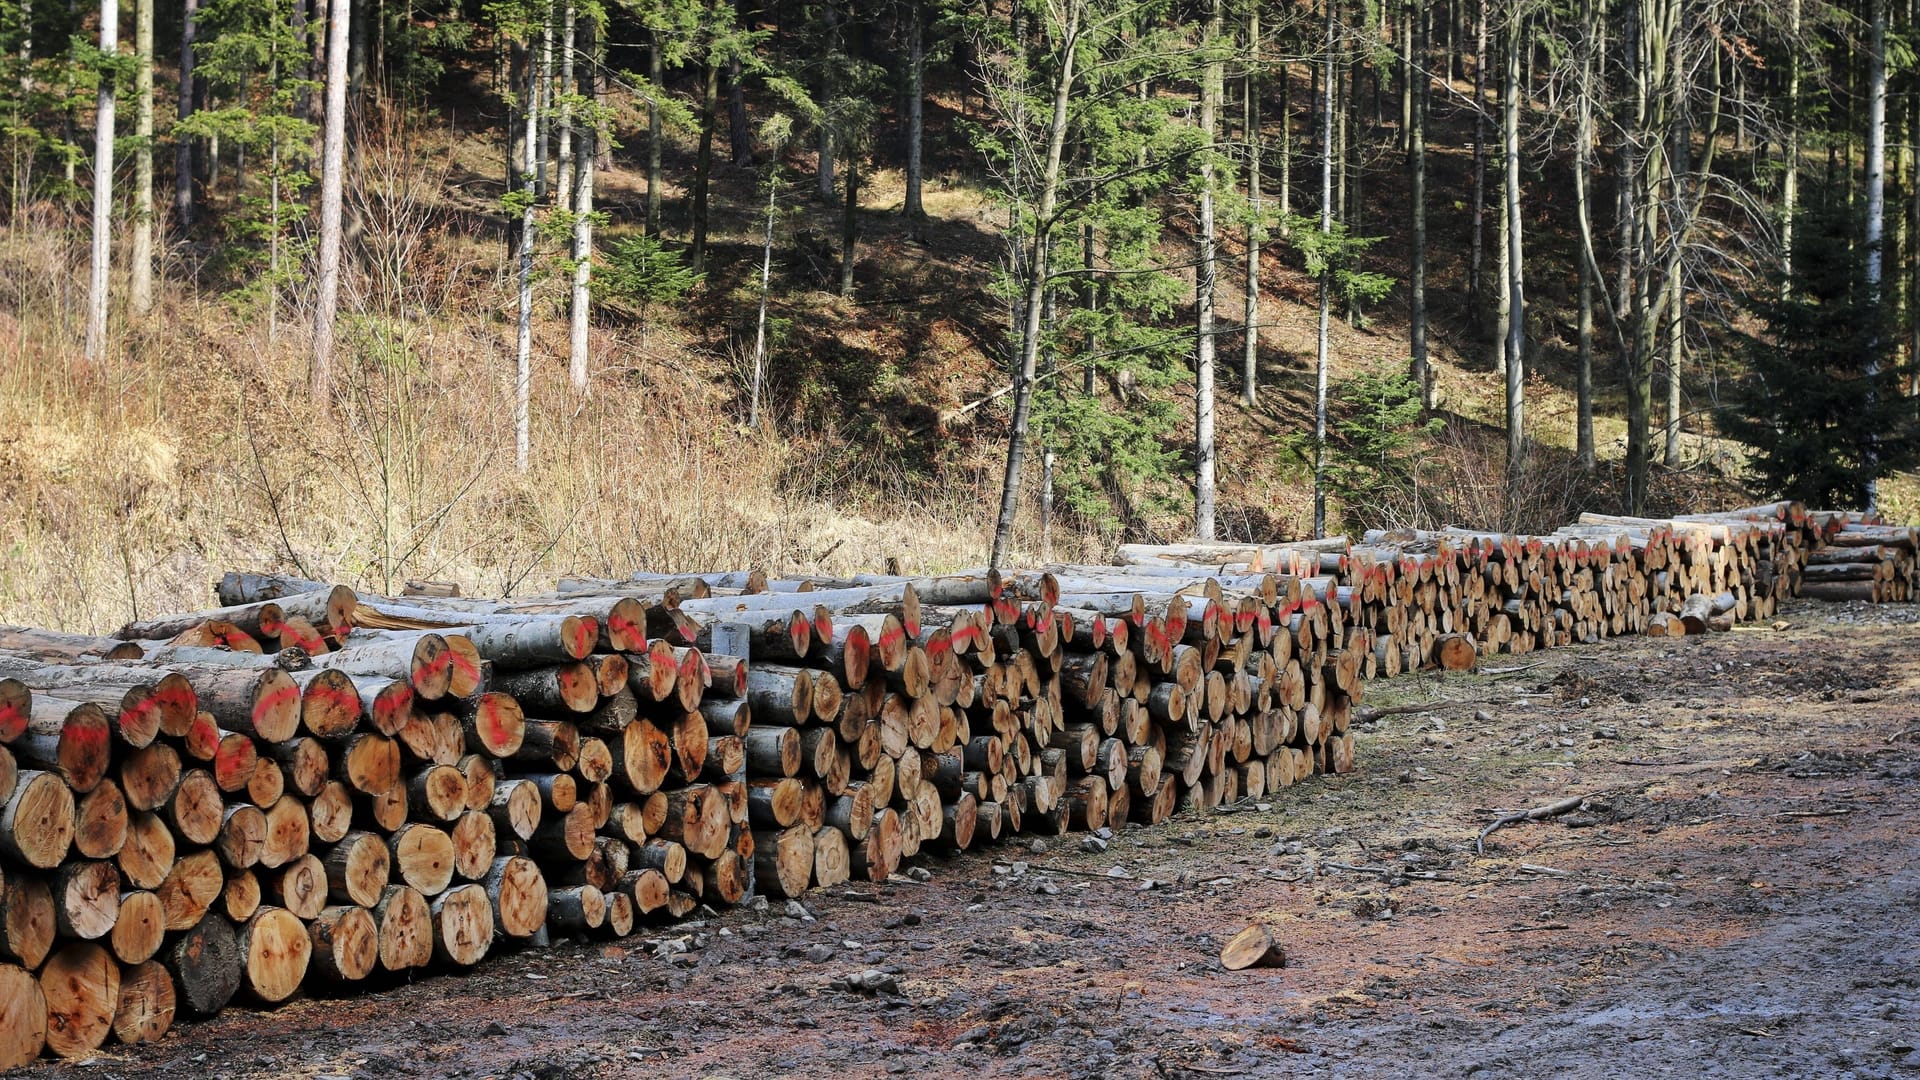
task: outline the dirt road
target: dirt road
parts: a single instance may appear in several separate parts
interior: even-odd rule
[[[1368,706],[1434,703],[1363,727],[1357,773],[1295,786],[1255,806],[1124,832],[1098,853],[1076,836],[927,863],[931,879],[849,889],[663,930],[649,942],[572,943],[345,1000],[303,1000],[266,1014],[239,1010],[178,1030],[161,1044],[35,1075],[83,1077],[612,1077],[1033,1076],[1088,1077],[1920,1077],[1920,632],[1915,609],[1864,610],[1802,603],[1783,615],[1790,625],[1680,641],[1636,639],[1496,661],[1474,677],[1411,677],[1369,687]],[[1290,954],[1286,969],[1229,973],[1216,962],[1221,942],[1254,918],[1270,924]],[[1498,815],[1582,793],[1591,799],[1577,812],[1494,831],[1478,857],[1475,834]],[[873,970],[877,992],[846,988],[845,978]]]

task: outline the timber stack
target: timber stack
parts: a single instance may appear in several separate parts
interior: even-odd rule
[[[388,598],[280,576],[230,574],[217,587],[222,608],[129,624],[112,639],[0,627],[0,1068],[39,1056],[83,1057],[106,1042],[159,1039],[176,1016],[208,1016],[234,1000],[273,1005],[312,985],[336,993],[562,936],[623,935],[653,920],[852,880],[884,881],[920,851],[950,852],[1013,836],[1163,821],[1182,806],[1209,807],[1353,765],[1352,716],[1368,637],[1301,580],[1272,574],[1168,575],[1092,566],[1078,573],[768,580],[760,573],[565,581],[551,594],[496,601],[427,594]]]
[[[1822,566],[1914,566],[1912,533],[1781,504],[1674,520],[1593,516],[1544,537],[1443,530],[1271,545],[1124,545],[1114,565],[1054,565],[1027,572],[771,579],[758,572],[562,579],[552,593],[506,600],[468,599],[442,587],[391,598],[275,575],[229,574],[216,588],[222,608],[129,624],[111,639],[0,626],[0,1066],[160,1037],[176,1015],[208,1016],[235,999],[272,1005],[313,984],[334,993],[565,936],[619,935],[700,909],[853,881],[884,881],[920,852],[952,852],[1009,838],[1159,821],[1354,767],[1353,720],[1367,680],[1415,667],[1470,668],[1482,657],[1633,633],[1688,634],[1769,616],[1780,599],[1824,583]],[[1894,594],[1876,568],[1873,595]]]
[[[1814,598],[1835,601],[1860,601],[1872,603],[1905,602],[1920,598],[1920,530],[1886,523],[1876,515],[1837,511],[1814,511],[1809,514],[1810,526],[1818,536],[1818,546],[1810,553],[1801,594]]]

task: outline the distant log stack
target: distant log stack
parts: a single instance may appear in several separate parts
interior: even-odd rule
[[[1816,599],[1880,603],[1920,600],[1920,530],[1885,523],[1876,516],[1848,512],[1814,511],[1808,514],[1817,545],[1808,558],[1801,594]]]
[[[853,880],[884,881],[921,850],[955,851],[1012,837],[1156,822],[1354,767],[1353,715],[1369,678],[1628,633],[1685,634],[1770,616],[1778,600],[1807,590],[1884,600],[1914,595],[1912,531],[1781,504],[1677,520],[1599,517],[1535,538],[1443,529],[1286,544],[1124,545],[1114,565],[1055,565],[1031,572],[771,579],[759,572],[562,580],[556,592],[501,601],[424,593],[392,599],[277,575],[227,575],[215,610],[130,624],[112,639],[0,626],[0,979],[11,982],[0,1017],[0,1069],[44,1053],[82,1057],[110,1038],[159,1039],[176,1013],[205,1017],[236,997],[273,1004],[311,984],[340,989],[564,935],[613,935],[761,893],[783,896]]]

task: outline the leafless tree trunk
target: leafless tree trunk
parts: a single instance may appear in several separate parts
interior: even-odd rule
[[[1199,202],[1199,233],[1196,280],[1196,473],[1195,536],[1202,541],[1215,537],[1215,406],[1214,383],[1216,353],[1214,308],[1217,268],[1213,148],[1223,65],[1216,56],[1205,67],[1201,88],[1200,121],[1203,143],[1201,154]],[[1217,47],[1221,34],[1222,0],[1210,0],[1204,39],[1209,51]]]
[[[648,236],[659,236],[661,228],[662,158],[663,121],[660,111],[650,98],[648,105],[648,150],[647,154],[645,231]],[[662,84],[663,74],[661,31],[657,28],[651,31],[648,52],[648,75],[650,87],[657,89]]]
[[[923,108],[924,45],[923,0],[910,0],[909,53],[908,57],[906,98],[907,124],[905,190],[902,213],[911,222],[924,217],[922,155],[924,128]]]
[[[1885,183],[1887,73],[1887,0],[1870,0],[1870,37],[1867,79],[1866,213],[1865,232],[1866,266],[1865,273],[1869,304],[1877,308],[1882,303],[1884,254]],[[1867,457],[1866,510],[1877,510],[1878,481],[1877,470],[1879,457],[1877,446],[1870,442]],[[1881,352],[1887,344],[1876,337],[1871,342],[1865,361],[1865,372],[1870,378],[1881,373]],[[1873,404],[1874,388],[1869,384],[1869,406]]]
[[[1265,233],[1261,184],[1262,152],[1259,70],[1262,50],[1258,0],[1248,5],[1247,24],[1247,45],[1248,55],[1243,97],[1245,136],[1247,144],[1247,179],[1248,215],[1242,374],[1242,406],[1252,408],[1257,404],[1258,376],[1261,247]]]
[[[1524,395],[1526,330],[1524,291],[1523,225],[1521,207],[1519,122],[1524,22],[1516,13],[1509,21],[1503,111],[1503,149],[1505,160],[1505,189],[1507,292],[1506,379],[1507,464],[1510,484],[1516,484],[1524,462]]]
[[[1484,224],[1486,173],[1486,131],[1485,71],[1487,63],[1488,0],[1477,0],[1476,13],[1473,103],[1474,109],[1473,180],[1470,207],[1471,229],[1469,272],[1467,276],[1468,310],[1476,327],[1481,327],[1482,290],[1484,263]]]
[[[573,97],[575,93],[576,7],[574,0],[566,0],[563,4],[558,115],[556,190],[556,204],[570,207],[575,201],[573,187],[576,169],[573,124]]]
[[[850,153],[846,159],[841,241],[840,294],[842,298],[852,299],[854,293],[856,249],[858,234],[858,193],[860,177],[859,159]]]
[[[321,184],[319,264],[310,395],[325,408],[332,398],[334,333],[342,257],[342,216],[348,76],[348,58],[351,0],[330,0],[327,25],[327,68]]]
[[[575,173],[562,183],[562,190],[571,189],[574,198],[573,241],[571,256],[573,267],[570,313],[569,370],[571,384],[577,392],[585,393],[589,386],[589,348],[588,335],[591,304],[590,290],[592,266],[593,207],[596,149],[601,137],[599,116],[595,114],[591,125],[583,131],[577,143],[569,145]],[[568,57],[572,56],[574,4],[568,0]],[[594,35],[592,55],[597,68],[602,55],[596,28],[590,24],[589,33]],[[563,84],[571,93],[574,83],[569,81]],[[567,130],[563,125],[563,140]]]
[[[177,114],[178,121],[186,121],[194,112],[194,44],[197,25],[198,0],[184,0],[183,6]],[[183,229],[192,226],[195,217],[193,142],[190,138],[181,137],[176,140],[174,214],[176,227]]]
[[[529,469],[530,460],[531,325],[533,260],[536,218],[535,200],[529,199],[523,207],[519,256],[519,301],[517,331],[515,398],[515,432],[516,468],[523,473]],[[542,164],[539,151],[543,64],[530,62],[527,89],[524,147],[524,184],[529,191],[535,191]],[[545,21],[550,27],[552,6],[549,2]]]
[[[1020,366],[1014,382],[1014,406],[1003,485],[989,565],[997,569],[1008,552],[1017,513],[1021,474],[1025,458],[1033,384],[1037,368],[1042,301],[1048,280],[1046,233],[1054,226],[1063,151],[1068,129],[1068,104],[1076,79],[1076,55],[1086,0],[1065,0],[1058,53],[1060,60],[1054,78],[1046,155],[1038,182],[1037,230],[1029,242]]]
[[[1324,537],[1326,526],[1326,471],[1330,348],[1331,272],[1323,270],[1318,283],[1318,300],[1314,448],[1314,538]],[[1320,230],[1324,238],[1331,235],[1334,191],[1333,173],[1334,141],[1335,31],[1334,0],[1322,0],[1325,9],[1324,72],[1322,82],[1322,130]]]
[[[1409,325],[1412,378],[1417,386],[1423,408],[1433,408],[1433,379],[1429,364],[1426,283],[1426,257],[1427,235],[1425,122],[1428,105],[1426,33],[1422,24],[1416,48],[1410,44],[1404,69],[1409,85],[1404,111],[1408,126],[1407,143],[1412,229],[1409,280]],[[1420,0],[1408,5],[1409,23],[1422,23],[1424,16]],[[1412,41],[1416,32],[1409,26],[1406,37]]]
[[[153,172],[153,62],[154,0],[135,0],[136,96],[136,147],[129,297],[130,306],[135,315],[144,316],[150,311],[153,303],[153,239],[154,223]]]
[[[760,293],[757,317],[750,399],[749,428],[758,429],[765,364],[767,311],[770,292],[770,273],[775,219],[777,211],[776,195],[778,188],[778,153],[768,165],[767,185],[768,189],[763,241],[763,257],[760,275]]]
[[[92,240],[89,296],[84,355],[95,362],[105,358],[110,280],[116,90],[111,77],[101,79],[98,93],[92,201]],[[118,0],[100,0],[99,48],[104,54],[113,55],[118,51]]]

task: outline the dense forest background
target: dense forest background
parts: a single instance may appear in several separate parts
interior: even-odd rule
[[[1100,557],[1118,538],[1284,538],[1385,525],[1544,529],[1585,508],[1668,512],[1776,494],[1912,517],[1920,226],[1913,35],[1920,0],[1320,0],[733,0],[128,0],[0,0],[0,619],[88,629],[196,603],[222,567],[277,567],[393,592],[411,578],[511,593],[559,573],[754,566],[831,571]]]

